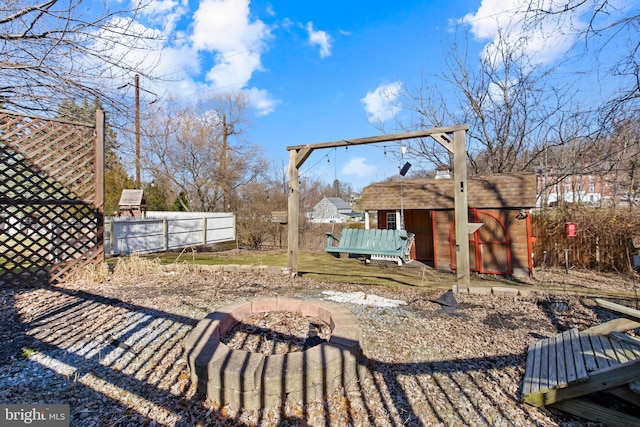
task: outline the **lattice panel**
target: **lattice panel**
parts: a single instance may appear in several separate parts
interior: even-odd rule
[[[100,262],[104,259],[103,234],[102,191],[96,198],[96,182],[103,182],[95,176],[103,173],[101,164],[96,165],[96,126],[36,118],[0,111],[0,285],[42,282],[55,283],[77,266]]]

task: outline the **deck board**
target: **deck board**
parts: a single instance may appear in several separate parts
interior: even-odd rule
[[[528,348],[526,361],[525,376],[523,382],[523,394],[526,395],[531,394],[533,381],[534,369],[535,355],[534,357],[535,349],[535,344],[531,344]]]
[[[575,328],[570,331],[570,336],[572,351],[574,359],[574,364],[576,371],[577,381],[585,381],[588,379],[588,375],[587,371],[581,343],[578,330]]]
[[[566,371],[567,383],[574,383],[577,379],[575,361],[572,352],[571,334],[571,330],[568,330],[564,332],[563,331],[562,336],[564,355]]]
[[[548,388],[554,388],[558,386],[557,358],[556,345],[556,337],[554,336],[549,338],[548,337],[549,356],[549,360],[555,361],[554,363],[550,363],[549,367],[548,378]]]
[[[566,366],[564,354],[564,346],[561,334],[556,336],[556,350],[557,370],[558,382],[557,387],[560,388],[564,387],[568,384]]]
[[[534,362],[532,380],[533,378],[532,387],[532,393],[536,393],[540,391],[540,383],[541,361],[541,356],[542,342],[538,341],[535,345],[534,350]]]
[[[593,349],[590,342],[589,335],[584,333],[580,333],[579,336],[582,350],[582,354],[584,359],[586,371],[591,372],[597,370],[597,364]]]

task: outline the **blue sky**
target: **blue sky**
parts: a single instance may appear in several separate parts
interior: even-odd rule
[[[395,131],[392,113],[400,113],[389,103],[402,88],[417,86],[423,76],[443,72],[444,54],[456,28],[470,30],[470,56],[478,57],[490,47],[499,26],[512,18],[513,13],[524,0],[443,1],[343,0],[306,1],[222,0],[151,0],[152,6],[141,19],[140,24],[161,30],[166,38],[162,56],[152,57],[157,63],[156,73],[170,77],[176,81],[161,88],[142,81],[150,89],[165,96],[172,94],[187,99],[228,90],[242,90],[249,96],[253,106],[248,139],[263,149],[266,157],[285,164],[289,161],[286,146],[306,144],[377,135],[381,133],[374,124],[384,122],[388,131]],[[301,169],[306,175],[319,178],[329,183],[335,178],[350,183],[358,190],[370,183],[397,174],[400,165],[396,155],[400,149],[396,144],[315,151]],[[530,50],[536,54],[541,62],[551,62],[560,57],[573,40],[543,30],[530,37]],[[620,4],[633,8],[632,2],[620,0]]]

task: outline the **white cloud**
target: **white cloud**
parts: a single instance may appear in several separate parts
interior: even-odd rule
[[[188,0],[151,0],[141,11],[150,22],[155,24],[162,25],[164,34],[169,34],[173,33],[179,20],[188,12]]]
[[[372,91],[368,92],[365,97],[360,100],[363,104],[368,117],[368,121],[372,123],[382,123],[393,118],[400,108],[397,104],[398,97],[402,88],[402,81],[397,81],[390,83],[381,85]]]
[[[362,157],[353,157],[342,169],[340,174],[347,176],[355,176],[361,178],[372,177],[375,173],[377,169],[376,166],[368,164],[366,158]]]
[[[469,25],[471,33],[479,40],[488,42],[483,51],[484,57],[492,57],[499,48],[499,43],[507,43],[514,46],[519,45],[535,64],[549,63],[559,58],[570,46],[573,42],[575,32],[570,32],[581,27],[579,16],[585,10],[579,8],[572,12],[568,12],[546,16],[535,29],[525,29],[523,23],[530,0],[482,0],[481,4],[476,13],[468,14],[462,18],[461,22]],[[549,9],[553,8],[554,0],[542,0],[536,7]]]
[[[271,96],[266,90],[248,86],[254,72],[262,70],[261,57],[267,49],[272,36],[270,27],[258,19],[252,19],[249,6],[250,0],[201,0],[192,16],[188,16],[188,0],[153,0],[148,8],[144,10],[146,19],[150,25],[163,27],[167,42],[160,57],[149,57],[145,61],[156,60],[155,74],[163,77],[167,81],[158,83],[153,89],[160,94],[182,97],[230,89],[246,91],[257,114],[262,115],[272,113],[279,101]],[[189,18],[193,24],[179,31],[176,29],[178,21]],[[200,81],[203,75],[206,81]]]
[[[251,78],[253,72],[261,69],[261,56],[267,48],[266,42],[271,38],[270,29],[261,20],[250,20],[249,0],[203,0],[193,17],[194,21],[192,39],[194,48],[200,52],[215,53],[215,64],[207,74],[207,79],[217,86],[222,87],[235,86],[244,87]]]
[[[309,43],[313,46],[317,45],[320,49],[320,53],[321,59],[331,55],[332,39],[325,31],[314,31],[312,22],[308,22],[306,27],[309,37]]]
[[[272,96],[266,90],[253,87],[243,91],[246,93],[259,116],[266,115],[272,113],[280,102]]]

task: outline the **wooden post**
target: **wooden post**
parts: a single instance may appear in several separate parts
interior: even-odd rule
[[[96,136],[95,143],[95,172],[94,183],[95,187],[94,198],[94,205],[96,210],[97,228],[96,233],[98,237],[97,245],[98,253],[96,257],[98,262],[102,263],[105,261],[104,238],[104,201],[105,187],[104,183],[105,167],[105,115],[104,110],[96,109],[96,123],[95,132]]]
[[[292,150],[289,152],[290,156],[288,173],[289,183],[288,208],[288,267],[291,275],[297,275],[298,271],[298,249],[299,239],[298,235],[299,219],[299,171],[296,160],[297,158],[297,150]]]
[[[202,220],[202,242],[203,246],[207,244],[207,217],[203,215]]]
[[[470,284],[470,277],[468,215],[467,180],[466,155],[466,131],[462,130],[457,130],[453,132],[454,138],[454,176],[455,186],[454,195],[455,217],[456,255],[456,267],[458,290],[461,286],[466,287]]]
[[[137,73],[134,78],[135,94],[135,172],[136,176],[135,177],[138,188],[141,188],[141,162],[140,158],[141,154],[140,149],[140,95],[139,76]]]
[[[168,251],[169,236],[168,235],[168,223],[167,218],[163,218],[162,221],[162,226],[163,232],[162,230],[163,238],[163,249],[165,252]]]

